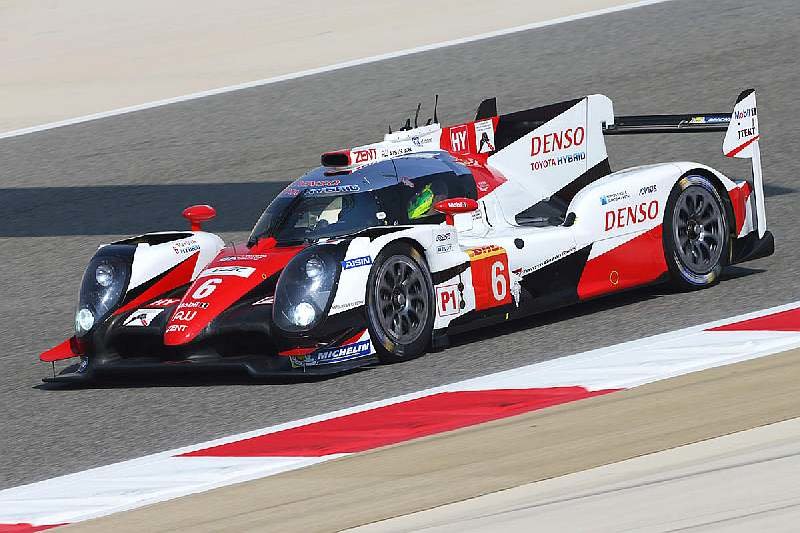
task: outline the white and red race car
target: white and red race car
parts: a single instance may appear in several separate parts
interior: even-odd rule
[[[151,233],[101,246],[89,264],[80,289],[75,336],[40,356],[45,362],[78,357],[80,361],[47,381],[75,382],[143,368],[183,370],[190,366],[244,368],[253,375],[332,373],[380,361],[394,362],[419,356],[460,331],[536,313],[644,285],[668,280],[684,290],[714,285],[727,265],[773,254],[775,241],[766,226],[755,91],[747,90],[737,99],[733,113],[618,117],[608,97],[595,95],[499,116],[494,98],[481,103],[475,121],[446,128],[434,123],[387,134],[382,142],[322,155],[322,165],[296,180],[268,205],[247,242],[225,247],[221,239],[199,227],[215,213],[210,206],[191,206],[183,214],[192,221],[192,231]],[[650,133],[693,133],[726,131],[723,148],[726,156],[752,159],[752,180],[734,181],[711,167],[692,162],[661,163],[611,172],[604,139],[608,135]]]

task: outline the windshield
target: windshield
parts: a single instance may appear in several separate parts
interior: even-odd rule
[[[251,245],[261,238],[271,236],[281,243],[290,243],[323,238],[341,236],[359,231],[368,227],[385,224],[386,214],[381,210],[375,197],[371,192],[363,192],[348,194],[309,194],[309,190],[305,190],[296,196],[279,196],[273,200],[264,212],[254,228],[249,240]]]

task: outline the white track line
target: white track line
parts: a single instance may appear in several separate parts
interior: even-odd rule
[[[174,97],[58,121],[9,131],[0,133],[0,139],[5,139],[130,113],[169,105],[220,94],[272,84],[361,65],[392,59],[433,50],[460,45],[530,30],[594,17],[667,2],[672,0],[644,0],[626,4],[514,27],[417,47],[381,54],[287,74]]]

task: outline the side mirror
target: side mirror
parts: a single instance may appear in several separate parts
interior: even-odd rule
[[[193,205],[183,210],[182,215],[185,218],[191,223],[191,231],[202,231],[201,224],[216,217],[216,211],[211,205],[200,204],[202,205]]]
[[[454,224],[454,214],[469,213],[478,209],[478,202],[475,200],[467,198],[452,198],[437,202],[434,206],[435,210],[446,215],[446,223],[452,227]]]

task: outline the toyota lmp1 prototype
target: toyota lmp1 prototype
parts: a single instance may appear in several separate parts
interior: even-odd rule
[[[373,363],[402,361],[447,344],[449,336],[467,329],[504,321],[644,285],[668,281],[683,289],[705,288],[717,282],[725,266],[773,254],[775,241],[766,226],[755,91],[741,93],[731,114],[615,116],[609,98],[596,95],[498,116],[495,98],[481,103],[475,121],[448,127],[440,127],[435,111],[432,123],[387,134],[382,142],[322,154],[322,165],[291,183],[266,207],[247,242],[226,246],[218,236],[201,230],[201,224],[216,214],[211,206],[192,206],[184,211],[192,230],[149,233],[99,247],[82,279],[73,337],[40,355],[43,361],[80,358],[48,381],[77,382],[141,368],[239,367],[254,376],[333,373]],[[752,160],[752,179],[736,182],[708,166],[691,162],[668,162],[611,172],[604,139],[609,134],[724,132],[723,154]]]

